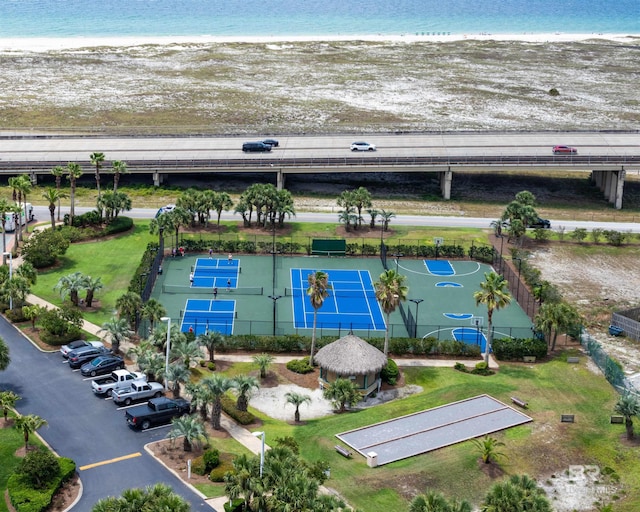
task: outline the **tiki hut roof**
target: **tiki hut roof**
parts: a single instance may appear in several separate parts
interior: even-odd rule
[[[352,334],[349,334],[321,348],[314,357],[314,361],[323,368],[341,375],[363,375],[373,371],[379,371],[387,365],[387,357],[379,350],[364,340]]]

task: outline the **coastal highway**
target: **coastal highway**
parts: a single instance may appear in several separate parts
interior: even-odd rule
[[[398,215],[391,220],[391,225],[442,227],[490,228],[490,223],[496,219],[490,218],[455,216]],[[583,228],[590,231],[595,228],[614,230],[626,232],[640,233],[640,222],[606,222],[594,221],[560,220],[550,219],[552,229],[562,226],[568,231],[578,228]],[[300,212],[291,218],[289,222],[301,222],[338,223],[338,212],[323,213],[319,212]],[[153,218],[157,212],[157,208],[136,208],[122,214],[133,218],[144,219]],[[38,221],[44,221],[50,218],[49,209],[44,206],[34,206],[34,213]],[[230,212],[222,212],[221,220],[231,220],[240,221],[241,217]],[[92,209],[85,207],[76,207],[76,213],[83,213]],[[62,207],[62,215],[68,212],[68,207]]]

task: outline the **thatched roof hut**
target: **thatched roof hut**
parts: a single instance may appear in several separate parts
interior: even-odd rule
[[[379,350],[362,339],[352,334],[349,334],[321,348],[314,357],[314,362],[320,366],[320,383],[323,387],[339,378],[348,378],[354,382],[365,396],[377,390],[380,383],[380,371],[387,366],[387,357]]]

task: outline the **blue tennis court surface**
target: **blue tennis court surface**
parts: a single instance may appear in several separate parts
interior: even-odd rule
[[[481,348],[481,352],[484,353],[486,345],[486,338],[482,331],[476,328],[472,327],[462,327],[451,330],[455,340],[459,341],[463,341],[464,343],[471,344],[479,345]]]
[[[322,271],[328,274],[331,287],[329,295],[317,312],[317,328],[377,330],[385,330],[386,326],[381,308],[375,297],[375,292],[369,271],[363,270],[342,270],[332,269]],[[293,308],[294,324],[296,328],[313,328],[314,309],[306,292],[308,285],[308,276],[317,271],[309,269],[291,269],[291,293],[293,301]]]
[[[236,259],[229,260],[227,259],[214,259],[198,258],[193,268],[193,279],[192,286],[197,287],[204,287],[211,288],[216,287],[223,288],[237,288],[238,284],[240,270],[240,261]]]
[[[455,271],[451,264],[448,260],[424,260],[424,263],[429,273],[433,275],[440,276],[450,276],[455,275]]]
[[[184,312],[182,316],[181,332],[189,332],[191,329],[197,335],[215,331],[229,335],[233,333],[233,323],[235,315],[235,300],[230,300],[187,299]]]

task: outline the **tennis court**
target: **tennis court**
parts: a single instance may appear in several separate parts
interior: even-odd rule
[[[330,288],[322,306],[317,312],[317,328],[344,329],[386,330],[386,326],[380,306],[376,299],[371,274],[367,270],[322,269],[329,277]],[[292,296],[294,327],[301,329],[308,329],[313,327],[315,311],[306,292],[308,285],[308,276],[316,272],[316,270],[305,268],[291,268],[291,288],[285,293]]]
[[[241,271],[240,260],[236,259],[217,259],[197,258],[195,264],[192,268],[192,287],[220,288],[223,287],[234,288],[238,288],[239,276]]]
[[[365,457],[375,455],[378,466],[438,449],[533,421],[532,418],[488,395],[480,395],[475,397],[426,410],[338,434],[335,436]]]
[[[187,299],[184,309],[180,328],[181,332],[193,332],[197,335],[215,331],[225,334],[232,334],[236,303],[234,300],[218,300],[196,299]]]

